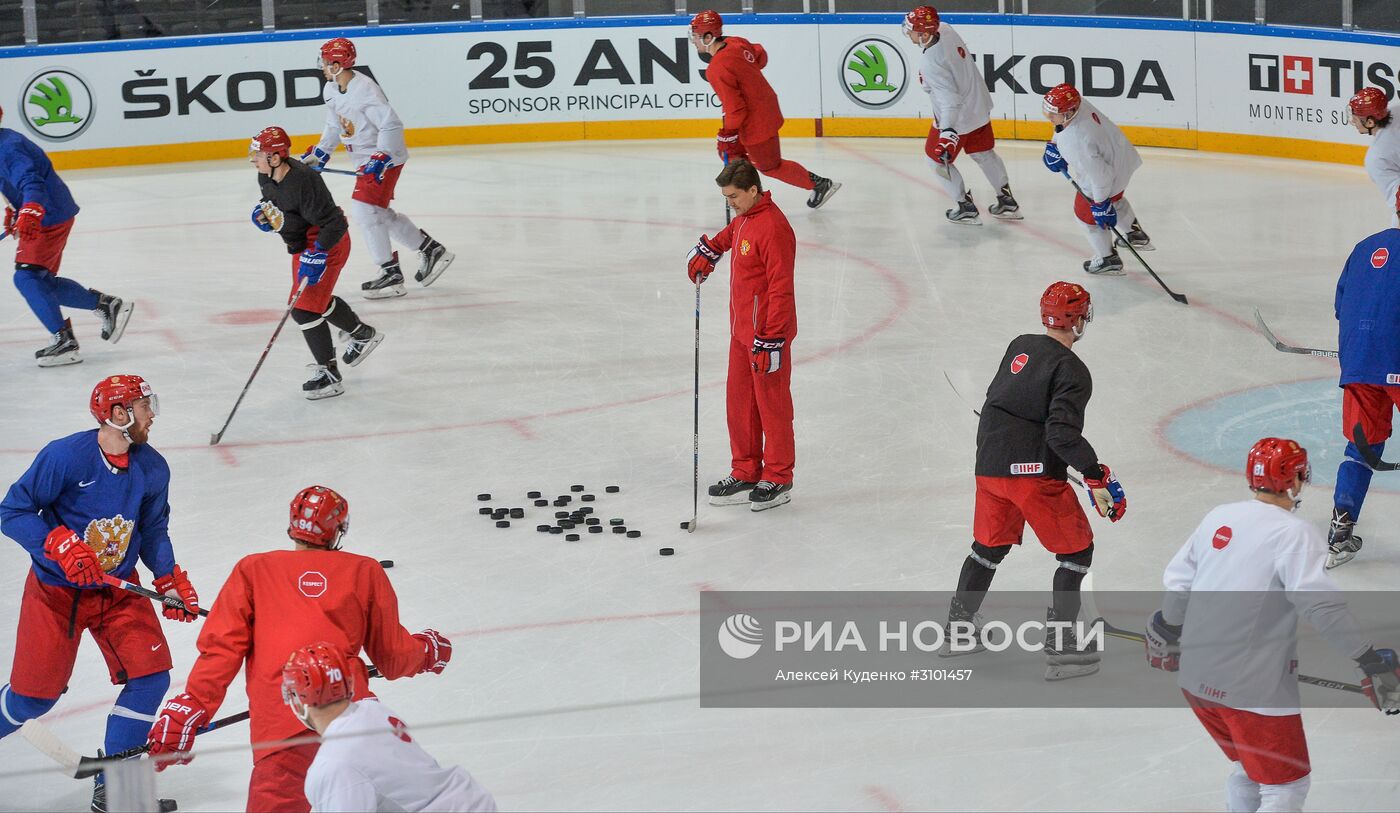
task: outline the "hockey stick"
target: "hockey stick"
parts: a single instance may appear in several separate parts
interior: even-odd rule
[[[693,452],[693,511],[691,520],[687,523],[682,523],[683,528],[693,534],[698,527],[699,457],[699,408],[700,335],[701,277],[697,275],[695,287],[695,326],[694,349],[695,354],[694,375]],[[726,204],[726,214],[728,209]]]
[[[1386,472],[1400,470],[1400,463],[1392,463],[1384,461],[1379,457],[1367,439],[1361,424],[1358,422],[1353,429],[1353,441],[1365,462],[1372,470]]]
[[[1284,343],[1277,338],[1264,321],[1257,306],[1254,311],[1256,323],[1267,340],[1273,345],[1275,349],[1281,352],[1331,358],[1339,358],[1339,351],[1293,346]]]
[[[177,597],[166,595],[104,572],[103,577],[104,583],[111,587],[122,589],[137,594],[162,604],[167,607],[188,611],[187,606]],[[393,560],[380,560],[379,564],[386,569],[393,568]],[[208,616],[209,610],[202,608],[197,613],[202,617]]]
[[[1153,279],[1176,301],[1182,304],[1189,304],[1186,296],[1172,291],[1160,277],[1142,257],[1121,232],[1115,226],[1109,228],[1138,260]],[[1068,179],[1079,195],[1092,204],[1094,201],[1088,197],[1074,180],[1064,170],[1063,174]]]
[[[26,721],[21,728],[21,735],[39,751],[57,762],[64,774],[76,779],[88,778],[102,772],[106,764],[140,756],[148,752],[148,745],[143,744],[114,754],[94,757],[80,755],[65,743],[37,718]],[[197,731],[202,734],[250,719],[250,711],[245,711],[215,720]]]
[[[356,171],[342,170],[322,167],[318,172],[336,174],[357,177],[362,177],[363,173]]]
[[[300,297],[308,286],[308,279],[303,277],[287,308],[257,362],[243,389],[237,399],[228,417],[219,431],[211,435],[210,445],[217,445],[221,440],[259,371],[269,354],[272,347]]]
[[[980,419],[981,415],[980,411],[971,407],[969,403],[963,397],[951,380],[946,371],[942,371],[945,379],[954,393],[972,412],[976,416]],[[1066,471],[1066,478],[1078,486],[1083,487],[1084,483],[1074,475]]]

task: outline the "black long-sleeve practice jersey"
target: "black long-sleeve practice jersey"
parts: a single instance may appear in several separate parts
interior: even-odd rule
[[[987,393],[978,428],[976,474],[980,476],[1046,476],[1061,480],[1066,479],[1066,463],[1081,472],[1098,473],[1097,454],[1082,434],[1087,404],[1093,391],[1089,369],[1075,353],[1047,334],[1026,334],[1011,341]]]
[[[328,250],[343,238],[348,230],[348,222],[342,210],[335,203],[321,175],[297,160],[287,159],[289,171],[279,183],[268,176],[259,174],[259,184],[263,199],[271,202],[283,213],[284,221],[279,233],[286,244],[289,254],[299,254],[308,247],[307,232],[312,225],[320,228],[315,240],[323,250]]]

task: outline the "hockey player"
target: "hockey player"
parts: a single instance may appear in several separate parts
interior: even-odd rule
[[[1365,238],[1354,247],[1338,280],[1333,308],[1339,324],[1340,386],[1343,390],[1342,413],[1342,435],[1348,441],[1336,477],[1333,514],[1328,535],[1329,569],[1352,560],[1362,547],[1362,539],[1353,533],[1374,472],[1358,452],[1353,430],[1359,423],[1367,440],[1379,455],[1390,435],[1395,404],[1400,404],[1400,315],[1400,286],[1394,275],[1400,267],[1400,229],[1390,228]],[[1400,200],[1391,207],[1400,210]]]
[[[1367,150],[1364,162],[1366,171],[1379,190],[1391,215],[1391,228],[1400,228],[1400,213],[1396,213],[1394,204],[1400,191],[1400,128],[1394,129],[1390,126],[1392,121],[1385,92],[1375,87],[1364,87],[1349,100],[1350,122],[1360,134],[1372,136],[1374,140]]]
[[[1251,447],[1244,472],[1255,499],[1222,505],[1210,511],[1168,565],[1163,578],[1166,591],[1163,607],[1150,619],[1145,638],[1147,657],[1152,667],[1180,673],[1178,684],[1201,723],[1235,767],[1226,781],[1228,811],[1301,811],[1310,785],[1310,763],[1300,714],[1296,672],[1297,623],[1300,616],[1360,665],[1366,697],[1387,714],[1400,713],[1400,664],[1393,649],[1373,650],[1323,566],[1324,546],[1317,529],[1293,514],[1310,473],[1306,450],[1290,439],[1263,438]],[[1276,594],[1276,602],[1261,597]]]
[[[1101,463],[1082,431],[1092,384],[1089,370],[1072,349],[1093,317],[1090,294],[1079,285],[1060,281],[1048,286],[1039,303],[1045,334],[1025,334],[1012,340],[988,389],[978,428],[972,553],[964,560],[948,621],[979,623],[978,611],[1000,563],[1021,540],[1027,523],[1059,563],[1053,577],[1053,606],[1047,610],[1047,630],[1061,629],[1063,635],[1046,635],[1047,681],[1090,675],[1099,670],[1099,652],[1089,644],[1081,648],[1071,627],[1080,613],[1080,587],[1093,559],[1093,533],[1075,494],[1066,481],[1067,464],[1082,472],[1087,494],[1098,513],[1116,523],[1127,513],[1126,495],[1109,467]],[[943,655],[970,654],[981,647],[964,651],[944,650]]]
[[[19,132],[0,127],[0,192],[7,201],[2,233],[17,237],[14,283],[35,316],[52,336],[50,345],[35,352],[36,363],[42,368],[80,363],[79,346],[69,320],[62,316],[61,307],[91,310],[102,320],[101,339],[114,343],[121,339],[135,304],[58,276],[65,247],[79,208],[43,150]]]
[[[978,165],[996,191],[996,201],[987,209],[995,217],[1012,220],[1022,219],[1018,205],[1011,192],[1005,164],[995,151],[995,140],[990,119],[992,100],[985,83],[963,39],[950,25],[942,22],[933,6],[918,6],[908,13],[903,24],[904,34],[921,50],[919,80],[933,105],[933,122],[925,143],[926,156],[941,185],[956,204],[944,214],[950,222],[980,226],[979,212],[961,174],[954,164],[959,153],[965,151]]]
[[[451,657],[451,642],[431,628],[412,635],[400,625],[396,593],[376,560],[339,550],[348,525],[348,503],[332,489],[313,485],[299,492],[291,503],[289,533],[295,549],[251,554],[238,561],[211,609],[196,643],[200,653],[186,681],[186,690],[165,703],[147,737],[151,755],[177,755],[157,764],[157,769],[187,762],[198,729],[214,718],[232,681],[244,664],[253,744],[279,743],[255,749],[246,810],[304,813],[310,809],[302,788],[317,746],[285,742],[310,733],[281,701],[282,671],[288,652],[318,641],[329,641],[347,655],[358,698],[367,696],[367,669],[357,655],[363,648],[384,677],[394,679],[428,672],[441,673]]]
[[[188,609],[165,607],[165,617],[186,622],[196,619],[200,600],[186,573],[177,565],[167,529],[169,470],[166,460],[147,443],[159,403],[150,385],[137,375],[115,375],[102,380],[93,388],[88,407],[99,426],[49,443],[0,502],[0,530],[27,550],[33,563],[25,584],[10,683],[0,690],[0,738],[51,709],[67,686],[84,629],[92,634],[107,663],[112,683],[123,687],[107,720],[105,750],[114,754],[140,745],[170,683],[171,654],[149,599],[109,585],[115,578],[140,583],[135,569],[138,557],[155,576],[154,589],[182,600]],[[106,795],[102,775],[97,776],[91,810],[106,813]]]
[[[252,223],[264,232],[278,231],[292,256],[292,296],[303,278],[308,286],[295,301],[292,316],[301,329],[315,361],[311,378],[302,387],[307,399],[316,400],[342,395],[344,389],[329,328],[334,324],[347,342],[341,360],[352,368],[362,362],[383,340],[383,333],[362,322],[347,303],[333,292],[351,248],[346,218],[332,198],[322,178],[305,165],[289,159],[290,139],[281,127],[267,127],[252,139],[250,160],[257,168],[262,199],[252,212]]]
[[[782,157],[778,132],[784,123],[776,94],[761,70],[768,62],[764,47],[739,37],[722,35],[722,17],[716,11],[706,10],[696,15],[690,22],[690,40],[699,53],[711,57],[704,74],[723,105],[722,124],[717,136],[717,150],[725,163],[742,157],[764,174],[794,186],[811,191],[807,204],[811,208],[820,208],[842,185],[810,172],[801,165]]]
[[[1123,263],[1117,252],[1112,229],[1122,220],[1132,225],[1126,235],[1128,243],[1139,251],[1153,250],[1149,239],[1124,194],[1131,176],[1143,164],[1139,154],[1117,125],[1091,104],[1082,100],[1080,93],[1070,84],[1060,84],[1051,89],[1043,98],[1043,111],[1056,130],[1045,148],[1043,162],[1051,171],[1063,173],[1079,186],[1074,202],[1074,214],[1083,223],[1094,257],[1082,264],[1089,274],[1124,275]],[[1125,245],[1120,238],[1116,245]]]
[[[356,680],[345,655],[330,643],[320,642],[294,651],[282,671],[282,697],[294,715],[324,738],[306,777],[305,790],[312,809],[321,813],[361,813],[365,811],[426,811],[495,813],[495,798],[461,767],[443,768],[412,737],[402,719],[372,696],[354,701]]]
[[[752,511],[762,511],[790,502],[795,454],[791,389],[791,345],[798,329],[794,293],[795,235],[785,216],[762,187],[757,169],[745,159],[732,159],[715,179],[734,214],[733,221],[713,238],[703,235],[688,256],[688,273],[693,284],[703,283],[725,251],[731,251],[730,341],[726,401],[732,460],[731,474],[708,489],[710,505],[749,504]]]
[[[389,207],[408,155],[402,122],[378,84],[369,75],[352,70],[356,60],[356,46],[347,38],[335,38],[321,45],[319,64],[326,81],[322,94],[326,109],[326,126],[319,141],[301,156],[302,162],[317,170],[324,168],[339,142],[360,163],[350,206],[352,219],[356,221],[372,259],[380,266],[380,276],[361,285],[366,299],[379,299],[405,295],[404,280],[397,253],[391,247],[391,237],[400,244],[414,248],[420,256],[415,278],[424,288],[434,283],[456,257],[405,216]]]

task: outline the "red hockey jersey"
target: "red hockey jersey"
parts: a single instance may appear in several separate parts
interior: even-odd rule
[[[706,70],[706,77],[722,103],[725,129],[738,130],[741,144],[760,144],[777,136],[784,122],[777,96],[760,70],[767,64],[767,55],[762,46],[739,37],[727,36],[724,40],[724,47],[714,54]]]
[[[743,215],[737,217],[711,241],[720,251],[730,251],[731,296],[730,307],[732,336],[747,344],[753,337],[794,339],[797,331],[797,317],[794,293],[795,235],[787,219],[772,200],[770,192],[764,192],[761,199]]]

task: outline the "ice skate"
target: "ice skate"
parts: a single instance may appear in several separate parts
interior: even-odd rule
[[[1351,520],[1347,512],[1334,509],[1332,519],[1329,526],[1328,543],[1329,554],[1326,564],[1327,569],[1335,568],[1352,560],[1363,546],[1363,539],[1354,535],[1355,522]]]
[[[958,203],[956,208],[946,210],[945,216],[950,222],[965,225],[973,225],[980,226],[981,222],[978,210],[969,191]]]
[[[88,289],[99,297],[98,307],[93,310],[102,319],[101,338],[114,344],[118,342],[123,334],[134,308],[134,302],[125,302],[120,298],[104,294],[94,290]]]
[[[1119,255],[1115,251],[1106,257],[1083,261],[1083,270],[1087,273],[1100,276],[1125,276],[1124,265]]]
[[[944,658],[959,657],[973,654],[987,650],[980,635],[983,623],[982,614],[972,612],[959,597],[954,596],[950,603],[945,639],[943,643],[934,653],[939,657]],[[971,624],[974,634],[972,646],[955,645],[952,634],[955,624],[962,625]],[[965,626],[956,627],[960,633],[967,630]]]
[[[361,362],[383,341],[384,334],[373,327],[363,323],[353,332],[340,331],[340,340],[348,342],[341,358],[342,362],[352,367],[356,366]]]
[[[750,510],[755,512],[767,510],[786,504],[791,501],[792,483],[779,484],[764,480],[760,482],[749,494]]]
[[[732,476],[728,476],[717,483],[708,488],[709,504],[717,506],[748,504],[749,500],[749,493],[759,484],[755,482],[742,481]]]
[[[66,320],[63,328],[52,336],[51,345],[35,352],[36,363],[41,367],[51,367],[62,366],[80,363],[82,360],[79,354],[79,345],[73,333],[70,320]]]
[[[94,780],[94,786],[90,809],[94,813],[109,813],[105,785],[97,776]],[[173,813],[178,810],[178,805],[174,799],[157,799],[159,813]],[[98,752],[99,758],[103,755],[100,748]]]
[[[424,288],[433,284],[451,264],[455,258],[455,254],[449,251],[441,244],[424,234],[425,243],[420,250],[420,266],[414,277]]]
[[[403,275],[398,260],[398,253],[394,252],[392,259],[381,265],[381,275],[374,280],[363,283],[362,288],[363,296],[367,299],[373,300],[404,296],[406,292]]]
[[[332,365],[328,366],[316,364],[308,365],[312,372],[312,377],[301,386],[308,400],[319,400],[338,396],[344,393],[342,379],[332,360]]]
[[[1046,635],[1044,650],[1047,658],[1045,681],[1055,681],[1091,675],[1099,671],[1100,655],[1096,644],[1091,643],[1082,648],[1077,638],[1076,624],[1072,621],[1065,622],[1067,626],[1050,626],[1058,621],[1053,608],[1048,608]]]
[[[1012,194],[1009,185],[1004,185],[997,193],[995,202],[989,206],[988,210],[991,215],[1003,220],[1022,220],[1023,216],[1019,211],[1019,206]]]
[[[1115,245],[1121,247],[1130,246],[1138,251],[1150,251],[1155,250],[1146,232],[1141,227],[1139,222],[1135,219],[1126,235],[1126,243],[1123,237],[1115,238]]]
[[[830,179],[817,176],[809,171],[809,176],[814,183],[814,187],[807,202],[808,206],[813,209],[818,209],[840,189],[842,184],[835,182]]]

